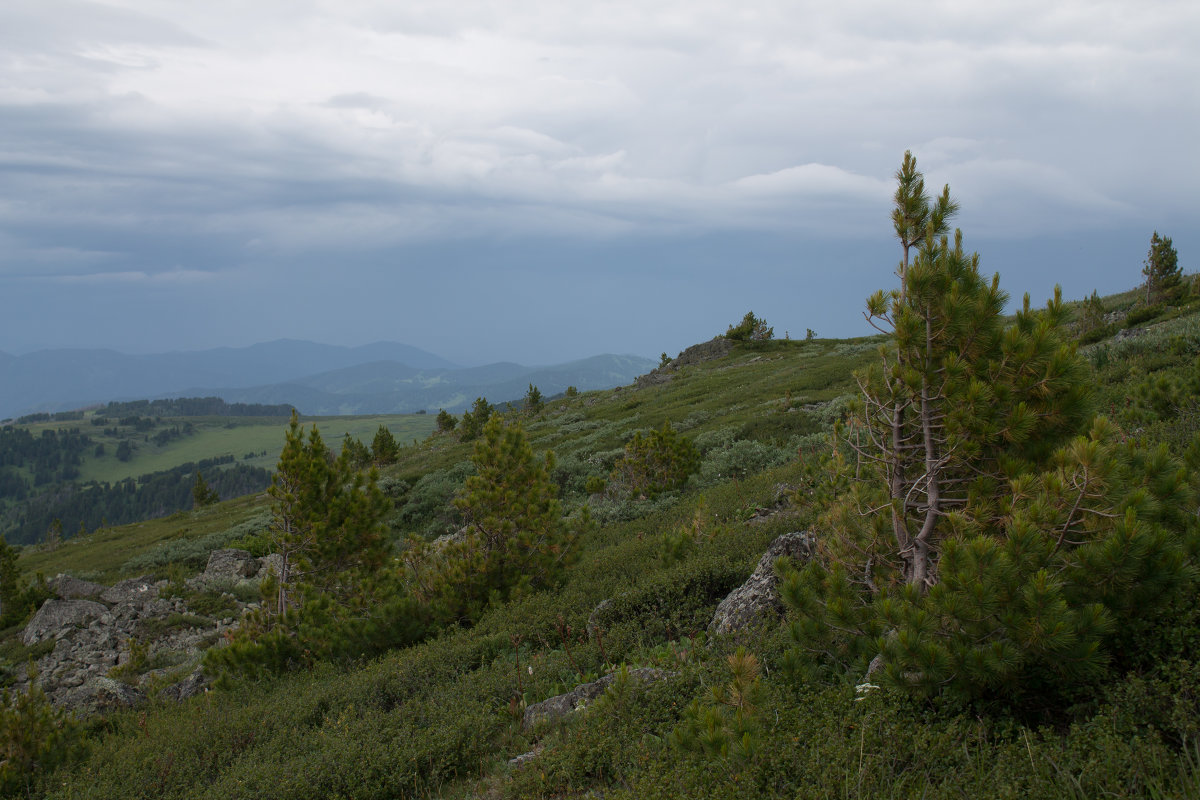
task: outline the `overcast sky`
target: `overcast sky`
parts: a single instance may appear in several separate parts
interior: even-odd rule
[[[1060,282],[1068,299],[1133,287],[1154,229],[1173,238],[1185,270],[1195,271],[1200,228],[1200,2],[978,2],[568,2],[184,0],[2,0],[0,27],[0,352],[21,353],[45,347],[110,347],[132,353],[238,345],[286,337],[349,345],[397,340],[470,364],[499,360],[548,363],[600,353],[670,354],[718,333],[750,309],[793,336],[866,334],[862,301],[873,289],[892,286],[899,250],[890,238],[892,174],[910,148],[933,186],[951,185],[966,243],[1015,298],[1028,290],[1040,304]]]

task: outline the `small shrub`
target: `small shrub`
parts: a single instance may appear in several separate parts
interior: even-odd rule
[[[698,451],[690,439],[678,436],[668,421],[661,428],[644,436],[639,432],[626,446],[624,454],[614,467],[611,479],[617,485],[634,497],[643,496],[650,499],[665,491],[682,487],[690,475],[699,468],[700,459]]]

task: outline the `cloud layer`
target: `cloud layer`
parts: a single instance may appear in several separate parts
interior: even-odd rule
[[[304,0],[186,4],[156,0],[45,3],[9,0],[0,12],[0,281],[8,295],[42,298],[53,284],[64,300],[105,283],[139,291],[182,291],[197,317],[177,346],[204,346],[267,337],[268,328],[224,318],[207,340],[197,332],[221,313],[214,298],[252,292],[258,309],[281,280],[317,281],[334,267],[339,280],[394,294],[407,313],[464,317],[452,356],[470,360],[471,318],[495,329],[487,309],[500,297],[530,310],[569,303],[600,261],[616,280],[670,273],[682,256],[667,244],[719,240],[758,263],[735,264],[747,283],[775,274],[779,242],[798,253],[833,252],[850,242],[885,241],[891,174],[905,149],[913,149],[934,186],[947,181],[964,204],[963,229],[986,240],[1086,239],[1127,227],[1143,250],[1151,228],[1172,228],[1180,244],[1195,230],[1200,159],[1193,141],[1200,128],[1200,6],[1184,2],[839,3],[380,3]],[[79,331],[34,336],[17,320],[0,327],[0,349],[64,343]],[[548,361],[618,345],[576,339],[561,353],[516,336],[512,344]],[[342,337],[399,338],[407,331],[350,320]],[[451,304],[427,272],[457,273],[463,282]],[[518,271],[529,269],[520,296],[490,276],[498,268]],[[839,264],[849,277],[879,252],[872,246]],[[328,292],[285,291],[312,310]],[[1093,281],[1103,289],[1118,289],[1137,280],[1132,276]],[[113,345],[131,340],[110,319]],[[419,302],[405,300],[413,286],[432,292]],[[538,288],[563,280],[565,295]],[[223,288],[206,297],[206,276]],[[828,270],[828,261],[795,269]]]

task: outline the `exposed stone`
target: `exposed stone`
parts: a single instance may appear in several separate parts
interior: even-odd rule
[[[109,604],[116,604],[129,603],[153,599],[157,597],[158,593],[154,580],[150,575],[122,581],[104,590],[100,595],[100,599]]]
[[[527,707],[523,716],[523,727],[527,730],[531,730],[541,722],[555,723],[574,712],[581,706],[603,694],[616,679],[618,673],[611,673],[595,681],[577,686],[573,690]],[[628,671],[629,680],[640,684],[649,684],[677,674],[654,668],[639,668]]]
[[[96,583],[79,579],[65,573],[61,573],[54,578],[47,582],[49,587],[61,599],[94,599],[103,593],[107,587]]]
[[[638,377],[635,381],[635,388],[641,388],[666,383],[673,379],[675,371],[682,367],[717,359],[728,355],[732,349],[732,342],[723,336],[718,336],[710,341],[694,345],[684,350],[674,359],[644,375]]]
[[[613,602],[610,597],[597,604],[590,614],[586,624],[586,630],[589,636],[594,636],[597,629],[602,629],[607,620],[608,614]]]
[[[254,577],[259,571],[261,566],[260,560],[247,551],[233,548],[214,550],[210,553],[206,568],[203,574],[206,581],[237,580]]]
[[[258,572],[255,577],[260,582],[266,579],[269,573],[273,573],[277,577],[281,575],[283,567],[283,556],[274,552],[260,559],[260,567]]]
[[[63,704],[85,715],[137,705],[146,698],[140,690],[119,681],[106,677],[96,677],[68,692],[63,696]]]
[[[511,769],[515,770],[519,769],[529,762],[538,757],[542,752],[545,744],[540,742],[531,750],[508,760],[508,765]]]
[[[811,533],[803,532],[791,532],[777,537],[768,548],[750,577],[743,585],[733,591],[718,605],[708,629],[710,635],[732,634],[742,631],[765,618],[782,613],[783,607],[777,590],[778,580],[775,570],[775,563],[781,556],[786,556],[798,562],[805,562],[815,554],[816,542]]]
[[[707,342],[694,345],[686,349],[676,358],[669,362],[668,367],[675,368],[696,364],[724,357],[732,351],[732,342],[723,336],[718,336]]]
[[[136,641],[145,648],[152,661],[165,654],[169,662],[198,661],[204,650],[225,641],[222,635],[238,622],[250,605],[233,598],[237,606],[216,622],[195,614],[171,621],[172,614],[189,615],[189,611],[183,598],[159,598],[159,591],[168,584],[140,577],[103,588],[97,596],[108,604],[82,599],[53,599],[46,602],[26,627],[21,639],[27,646],[42,641],[54,641],[54,648],[37,659],[36,679],[53,704],[89,713],[137,701],[141,693],[122,684],[106,683],[113,667],[129,663],[131,642]],[[206,686],[204,677],[197,672],[174,687],[172,696],[188,697]],[[124,676],[133,684],[143,684],[161,677],[162,670]],[[216,568],[220,579],[195,585],[206,589],[231,582],[229,569]],[[251,556],[238,569],[256,574],[262,573],[262,563]],[[55,582],[69,592],[86,583],[64,575]],[[29,680],[27,671],[11,673],[17,692],[25,688]],[[244,576],[236,582],[251,583]]]
[[[163,697],[181,702],[206,690],[210,682],[199,667],[193,673],[183,680],[165,687],[160,693]]]
[[[90,600],[76,600],[48,599],[27,625],[21,641],[28,647],[38,642],[55,636],[69,627],[83,624],[108,611],[104,605]]]

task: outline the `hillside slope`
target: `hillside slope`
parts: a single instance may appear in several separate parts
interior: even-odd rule
[[[1192,604],[1161,610],[1173,624],[1138,631],[1121,657],[1121,668],[1080,689],[1073,707],[1019,708],[914,701],[892,691],[857,693],[848,679],[804,680],[794,670],[789,622],[769,623],[735,638],[705,636],[717,604],[748,577],[767,545],[782,533],[810,530],[824,537],[828,435],[858,392],[852,373],[878,358],[881,339],[741,344],[724,356],[662,372],[658,381],[564,397],[522,420],[536,448],[558,454],[553,476],[568,510],[587,506],[598,524],[581,542],[577,560],[557,587],[502,604],[421,644],[368,658],[326,662],[269,680],[246,680],[182,703],[159,699],[136,711],[117,713],[94,729],[92,749],[44,779],[45,797],[126,797],[135,789],[148,797],[495,797],[931,797],[1194,796],[1200,785],[1200,753],[1196,750],[1200,673],[1191,661],[1200,638],[1200,615]],[[1163,442],[1176,456],[1187,451],[1199,429],[1194,404],[1159,385],[1191,380],[1200,346],[1200,310],[1192,305],[1101,336],[1083,349],[1098,402],[1129,441]],[[463,522],[449,501],[469,473],[472,444],[437,433],[403,452],[382,480],[395,508],[388,522],[392,535],[428,538],[456,530]],[[260,548],[261,539],[220,537],[216,510],[165,521],[152,538],[143,527],[21,556],[23,566],[48,571],[107,553],[105,580],[155,569],[199,570],[196,554],[172,568],[170,523],[178,540]],[[633,434],[660,428],[665,421],[695,442],[702,461],[686,487],[650,498],[589,494],[589,479],[606,479]],[[662,670],[652,685],[620,678],[566,722],[524,725],[525,709],[619,668]],[[265,510],[264,499],[228,505],[227,530]],[[713,748],[687,743],[691,723],[707,725]],[[745,738],[719,744],[737,711],[745,723]],[[739,644],[756,657],[752,670]]]

